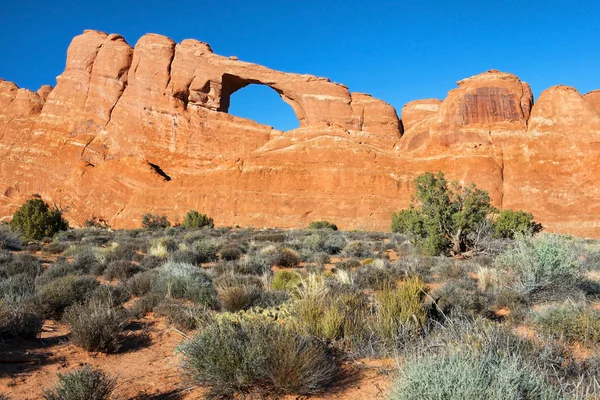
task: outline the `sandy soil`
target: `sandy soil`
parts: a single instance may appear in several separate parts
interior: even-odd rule
[[[0,350],[0,392],[10,395],[12,400],[43,399],[43,389],[50,388],[56,383],[56,373],[64,373],[86,364],[101,368],[106,372],[118,376],[118,386],[115,394],[118,399],[156,400],[161,399],[202,399],[203,390],[186,381],[179,367],[179,358],[175,351],[178,344],[184,340],[182,334],[168,326],[165,319],[149,317],[134,321],[129,327],[128,337],[121,352],[113,355],[86,352],[68,342],[68,328],[63,324],[47,320],[39,339],[6,343]],[[344,366],[349,370],[354,371],[353,378],[345,387],[324,396],[309,397],[313,399],[345,399],[352,400],[383,399],[390,388],[394,366],[392,360],[363,360]],[[288,395],[287,400],[307,398]]]

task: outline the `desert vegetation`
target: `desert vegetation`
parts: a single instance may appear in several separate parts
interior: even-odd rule
[[[110,358],[143,351],[167,331],[179,338],[171,353],[177,363],[173,371],[181,383],[173,389],[184,399],[188,390],[207,398],[231,398],[237,396],[316,396],[347,391],[368,367],[362,360],[392,360],[388,367],[377,369],[389,384],[380,394],[390,399],[458,398],[594,399],[600,395],[599,373],[600,321],[599,242],[542,232],[526,212],[496,213],[485,193],[470,185],[463,188],[448,184],[443,176],[430,174],[420,182],[412,209],[395,214],[393,233],[340,231],[322,222],[304,230],[216,227],[208,216],[190,212],[190,224],[172,227],[159,217],[147,219],[144,229],[112,230],[99,226],[59,231],[51,239],[35,240],[10,225],[0,227],[0,352],[13,356],[17,347],[24,359],[46,339],[48,323],[65,327],[67,345],[87,354],[101,354],[108,367]],[[85,365],[61,371],[53,386],[35,387],[48,399],[107,399],[120,391],[119,376],[99,363],[100,368]],[[151,321],[165,323],[160,334],[152,336]],[[0,379],[15,379],[19,372],[15,370]]]

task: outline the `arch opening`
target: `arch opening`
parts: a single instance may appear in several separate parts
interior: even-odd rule
[[[251,80],[247,80],[227,74],[223,76],[222,85],[222,92],[219,111],[228,113],[235,116],[252,120],[261,124],[267,125],[279,130],[286,131],[300,127],[301,124],[297,112],[292,105],[290,100],[286,101],[284,95],[275,89],[258,81]]]

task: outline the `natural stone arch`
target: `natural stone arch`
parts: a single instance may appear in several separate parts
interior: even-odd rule
[[[243,78],[239,76],[226,73],[222,75],[221,82],[221,89],[220,104],[217,110],[221,112],[228,112],[231,102],[231,96],[239,90],[249,85],[253,84],[266,86],[274,90],[280,96],[283,101],[291,106],[301,126],[304,126],[306,121],[306,115],[300,104],[287,94],[275,84],[264,82],[257,79]]]

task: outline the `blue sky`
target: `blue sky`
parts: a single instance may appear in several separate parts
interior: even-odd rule
[[[163,34],[179,42],[187,37],[209,42],[217,54],[238,56],[242,60],[258,63],[279,70],[325,76],[336,82],[344,83],[353,91],[367,92],[388,102],[399,111],[406,102],[421,98],[444,98],[458,80],[491,69],[511,72],[530,83],[537,98],[542,90],[557,84],[571,85],[583,93],[600,88],[600,0],[532,0],[526,1],[506,0],[354,1],[305,0],[301,2],[277,1],[61,1],[6,1],[0,11],[0,77],[33,90],[44,84],[55,84],[55,78],[64,68],[66,50],[72,37],[89,28],[122,34],[131,45],[147,32]],[[232,98],[231,113],[284,129],[297,126],[293,112],[271,89],[253,85],[237,92]]]

